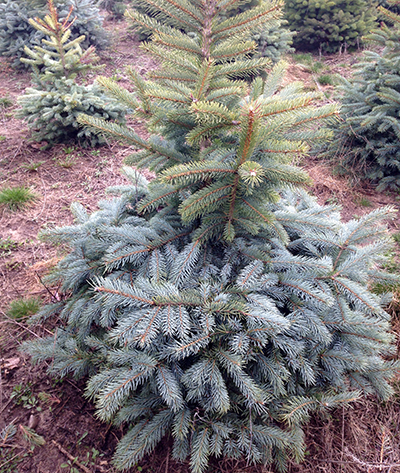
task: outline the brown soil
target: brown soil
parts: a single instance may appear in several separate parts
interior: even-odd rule
[[[0,97],[8,96],[14,103],[13,107],[0,110],[0,187],[22,185],[30,187],[37,197],[24,211],[14,212],[0,207],[0,240],[13,240],[17,244],[11,249],[0,253],[0,429],[12,422],[17,426],[17,435],[10,440],[11,447],[0,448],[0,472],[49,473],[84,471],[110,473],[114,471],[111,462],[112,452],[123,431],[96,421],[92,404],[83,398],[84,383],[71,380],[56,382],[46,375],[46,363],[33,367],[26,356],[17,350],[24,339],[44,336],[51,327],[30,327],[7,317],[6,308],[13,299],[24,297],[38,297],[46,302],[59,298],[57,287],[45,287],[43,277],[62,256],[63,250],[36,239],[42,229],[71,224],[74,220],[68,207],[76,200],[90,211],[95,210],[107,187],[126,182],[120,171],[124,159],[131,151],[127,146],[112,144],[93,150],[60,144],[43,152],[41,145],[30,141],[28,129],[23,122],[13,117],[16,99],[30,83],[30,74],[13,72],[5,61],[0,59]],[[314,418],[307,430],[308,455],[301,466],[291,465],[290,473],[376,472],[381,471],[400,472],[400,406],[398,397],[389,403],[381,404],[373,400],[367,400],[346,411],[334,411],[324,419]],[[347,220],[381,206],[390,204],[400,207],[395,195],[377,194],[369,185],[353,187],[347,178],[335,176],[328,165],[313,159],[303,164],[315,183],[311,189],[321,203],[337,203],[343,207],[343,218]],[[107,26],[114,36],[114,45],[100,57],[106,65],[104,74],[121,78],[119,83],[130,87],[123,69],[128,64],[143,74],[158,65],[139,49],[123,22],[109,22]],[[188,473],[188,466],[179,464],[169,458],[170,444],[166,439],[152,455],[143,460],[133,471],[173,473]],[[267,469],[248,465],[244,462],[213,461],[210,471],[228,473],[268,473]],[[46,441],[44,446],[32,448],[32,442],[23,439],[29,426]],[[310,74],[292,64],[289,71],[289,78],[310,81]],[[17,387],[29,389],[26,402],[17,403],[10,397]],[[134,128],[143,136],[147,135],[137,122]],[[392,221],[391,226],[398,230],[398,221]],[[332,64],[346,61],[341,57]]]

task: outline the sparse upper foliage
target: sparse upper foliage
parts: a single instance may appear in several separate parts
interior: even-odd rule
[[[123,115],[123,108],[119,106],[112,100],[108,99],[96,85],[78,85],[75,80],[78,74],[97,68],[92,64],[94,52],[93,46],[83,51],[80,44],[86,39],[82,36],[71,40],[71,28],[75,20],[70,18],[72,13],[72,7],[69,14],[63,21],[59,20],[57,11],[51,0],[49,0],[49,14],[42,20],[38,18],[31,19],[30,23],[33,27],[48,36],[42,40],[42,46],[35,46],[34,50],[25,46],[25,52],[30,58],[21,58],[21,61],[32,66],[34,72],[33,77],[35,88],[28,88],[23,96],[18,99],[22,107],[17,116],[26,119],[32,130],[33,137],[38,141],[47,141],[48,143],[61,142],[77,139],[83,143],[93,145],[99,142],[98,137],[87,130],[80,129],[76,119],[81,112],[106,119],[114,118],[120,121]]]
[[[379,183],[379,189],[390,188],[394,190],[400,189],[400,119],[399,115],[400,83],[400,16],[381,7],[381,12],[391,26],[382,23],[379,29],[374,30],[367,38],[372,44],[377,45],[384,51],[365,51],[364,56],[364,61],[357,65],[357,70],[352,80],[342,79],[343,104],[342,113],[344,119],[337,131],[337,136],[330,148],[330,152],[335,152],[337,161],[346,170]],[[394,5],[400,5],[398,0]]]
[[[246,39],[254,40],[258,48],[252,52],[252,56],[265,57],[271,59],[273,63],[278,62],[284,54],[295,50],[291,46],[294,33],[286,27],[287,22],[279,17],[273,23],[269,22],[261,23],[255,25],[248,31]],[[244,1],[236,3],[231,8],[221,11],[220,21],[224,21],[233,16],[235,16],[259,5],[268,0],[244,0]],[[141,0],[132,0],[131,5],[140,12],[149,14],[154,17],[157,14],[154,12],[150,12]],[[145,29],[141,29],[138,35],[140,40],[148,40],[152,33]],[[182,25],[183,31],[186,31],[185,25]]]
[[[29,349],[36,360],[52,358],[51,370],[58,375],[89,376],[86,394],[96,402],[99,419],[129,426],[117,448],[114,464],[120,469],[130,469],[167,434],[173,438],[173,457],[190,461],[193,473],[205,472],[210,457],[246,458],[250,463],[265,463],[283,471],[289,458],[301,459],[304,452],[302,427],[312,412],[347,404],[365,392],[376,392],[385,399],[391,392],[389,381],[397,367],[383,357],[393,349],[388,317],[384,310],[385,299],[369,292],[367,282],[389,278],[376,268],[389,241],[381,220],[391,214],[388,208],[343,225],[335,208],[320,206],[299,188],[308,177],[291,163],[314,142],[325,139],[328,133],[320,125],[336,116],[335,106],[314,107],[312,94],[303,93],[299,84],[279,86],[285,70],[282,64],[275,66],[264,83],[259,77],[251,86],[236,77],[254,75],[268,64],[264,58],[248,58],[256,45],[245,37],[258,23],[278,21],[279,3],[264,4],[223,21],[220,15],[241,2],[230,0],[142,0],[147,13],[128,13],[135,24],[153,34],[153,41],[144,46],[163,62],[147,81],[130,70],[134,93],[103,77],[100,81],[106,89],[148,124],[152,136],[145,141],[132,129],[85,116],[79,120],[93,129],[123,139],[139,150],[129,160],[157,171],[158,177],[149,184],[137,171],[125,169],[131,184],[113,189],[122,196],[102,203],[99,211],[88,216],[80,205],[74,205],[77,225],[52,230],[51,239],[71,246],[71,253],[60,263],[53,277],[70,297],[64,302],[44,308],[35,320],[42,320],[56,313],[65,321],[54,338],[31,342]]]

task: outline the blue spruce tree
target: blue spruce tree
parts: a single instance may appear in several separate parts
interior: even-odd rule
[[[115,452],[115,466],[122,470],[131,468],[167,435],[172,436],[174,459],[189,460],[193,473],[205,472],[210,457],[246,458],[250,463],[274,464],[282,472],[290,458],[300,461],[305,451],[302,428],[312,412],[347,404],[368,392],[386,398],[392,393],[389,382],[398,367],[384,358],[393,349],[389,317],[384,308],[387,298],[370,293],[368,283],[391,279],[377,268],[390,241],[381,220],[390,216],[390,209],[383,209],[344,225],[334,207],[321,207],[300,188],[309,179],[302,170],[290,165],[294,158],[304,154],[313,142],[326,139],[327,131],[322,125],[338,115],[333,105],[313,106],[315,94],[303,92],[298,83],[280,87],[285,65],[278,63],[263,82],[259,77],[250,86],[245,79],[268,67],[268,59],[251,57],[256,43],[247,39],[249,31],[265,21],[270,28],[279,20],[281,4],[273,1],[229,18],[227,11],[241,3],[233,0],[142,0],[146,13],[129,12],[133,24],[152,33],[152,42],[144,46],[163,63],[146,81],[130,69],[134,93],[103,77],[98,81],[136,116],[147,121],[152,137],[143,140],[133,129],[86,116],[79,119],[92,130],[122,139],[137,149],[129,163],[155,170],[158,177],[149,184],[137,170],[125,168],[132,184],[113,189],[121,196],[101,203],[101,209],[89,216],[80,205],[73,205],[77,224],[50,231],[51,240],[69,245],[71,252],[59,265],[52,279],[60,281],[67,300],[45,307],[36,320],[41,321],[58,313],[62,322],[54,337],[31,342],[28,349],[36,361],[52,358],[51,371],[57,375],[88,376],[86,395],[95,402],[99,419],[128,427]]]

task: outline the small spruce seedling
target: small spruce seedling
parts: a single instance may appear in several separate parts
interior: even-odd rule
[[[42,305],[40,300],[36,298],[20,298],[22,299],[17,299],[11,302],[9,307],[6,313],[10,318],[17,320],[22,320],[37,313]]]

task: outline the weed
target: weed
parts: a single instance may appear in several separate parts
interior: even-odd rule
[[[74,155],[70,155],[66,154],[68,155],[63,159],[59,159],[61,158],[56,159],[56,163],[60,166],[67,169],[71,168],[76,164],[77,160]]]
[[[13,389],[10,396],[10,399],[14,399],[14,403],[23,407],[28,410],[35,409],[39,412],[43,409],[39,405],[39,400],[33,395],[32,390],[32,385],[28,382],[26,385],[22,384],[17,384]]]
[[[400,232],[398,232],[392,235],[395,242],[399,244],[400,244]]]
[[[109,165],[109,159],[106,157],[105,157],[98,162],[98,166],[101,168],[105,167]]]
[[[112,81],[117,82],[121,81],[123,78],[119,76],[120,75],[114,73],[111,78]]]
[[[68,460],[67,462],[60,465],[61,468],[68,468],[70,473],[80,473],[80,470],[73,465],[82,465],[86,467],[95,467],[96,461],[97,458],[103,456],[99,451],[92,447],[91,451],[86,451],[86,457],[84,461],[79,461],[77,457]],[[84,435],[85,436],[87,435],[87,431]]]
[[[326,204],[331,205],[335,205],[339,204],[339,200],[337,196],[333,196],[327,199],[326,200]]]
[[[321,71],[324,67],[324,64],[320,61],[316,61],[311,53],[301,53],[299,54],[294,54],[293,57],[296,63],[298,63],[306,67],[309,71],[313,73],[317,73]]]
[[[22,167],[26,169],[28,171],[37,171],[41,165],[45,163],[45,161],[36,161],[38,162],[34,162],[26,163],[22,164]]]
[[[53,403],[58,403],[61,401],[56,397],[51,395],[45,392],[42,391],[38,393],[37,396],[41,403],[43,403],[49,411],[52,411],[52,407]]]
[[[21,320],[26,318],[38,312],[41,305],[40,299],[32,298],[26,299],[17,299],[11,302],[7,314],[8,316],[16,320]]]
[[[92,156],[99,156],[100,154],[100,150],[98,149],[94,150],[92,150],[91,153]]]
[[[64,147],[63,149],[63,153],[67,155],[73,154],[75,152],[75,148],[72,146],[68,147]]]
[[[15,453],[15,449],[4,448],[0,448],[0,473],[18,473],[18,464],[22,461],[22,457],[27,455],[22,455],[19,453]]]
[[[90,193],[92,190],[92,185],[91,183],[86,181],[86,182],[83,183],[83,187],[84,186],[86,192]]]
[[[2,135],[0,135],[0,142],[3,141],[5,141],[7,139],[6,136]]]
[[[27,203],[36,199],[35,195],[30,189],[23,186],[18,186],[16,187],[11,187],[3,188],[0,192],[0,204],[6,205],[10,210],[16,210],[21,209],[27,205]]]
[[[7,96],[5,97],[0,97],[0,110],[8,108],[12,106],[13,105],[13,101]]]
[[[317,80],[320,85],[333,85],[334,83],[334,77],[330,74],[324,74],[320,76],[319,76]]]
[[[109,165],[109,161],[107,157],[103,157],[102,159],[98,161],[97,165],[98,169],[95,172],[95,177],[100,177],[100,176],[105,168]]]
[[[312,85],[306,86],[304,87],[304,91],[307,92],[313,92],[317,90],[317,88],[313,83]]]
[[[83,440],[84,440],[84,438],[88,435],[88,431],[87,431],[78,439],[77,444],[77,445],[81,445]]]
[[[86,458],[82,463],[83,465],[93,467],[95,466],[96,460],[98,457],[102,457],[103,455],[96,449],[92,447],[91,451],[88,451],[86,454]]]
[[[73,167],[76,163],[77,161],[77,157],[82,156],[82,153],[79,151],[73,146],[68,146],[70,147],[64,147],[61,154],[60,152],[60,156],[53,158],[53,159],[57,164],[58,165],[64,168],[69,168]]]
[[[297,54],[293,54],[293,59],[294,57],[295,62],[300,63],[311,64],[313,61],[313,57],[311,53],[295,53]]]
[[[366,198],[365,197],[361,197],[358,201],[358,205],[360,205],[362,207],[372,207],[372,203]]]
[[[314,73],[317,73],[321,71],[324,67],[324,65],[320,62],[318,61],[314,63],[310,66],[310,71]]]
[[[17,249],[22,243],[17,242],[13,240],[9,237],[6,238],[8,239],[1,239],[0,237],[0,257],[3,256],[7,256],[11,254],[13,250]]]
[[[23,264],[22,262],[12,261],[7,261],[5,265],[6,269],[9,271],[15,271],[19,269]]]
[[[78,458],[76,456],[76,459],[74,461],[68,460],[67,463],[62,463],[60,466],[60,468],[69,468],[69,473],[81,473],[79,469],[73,466],[75,462]]]

